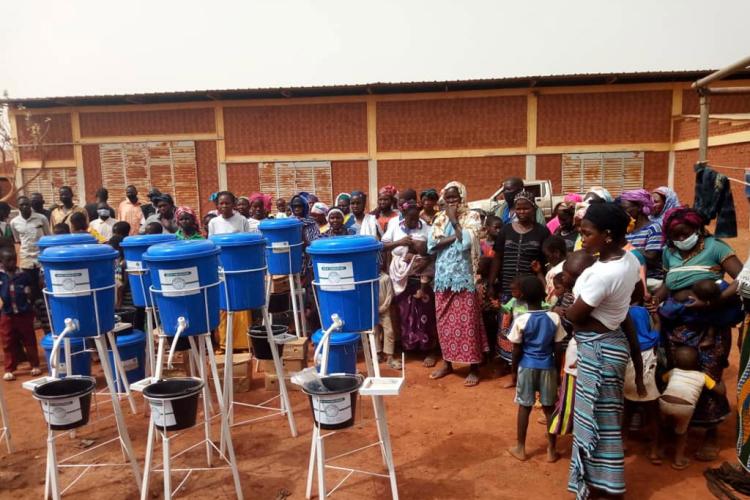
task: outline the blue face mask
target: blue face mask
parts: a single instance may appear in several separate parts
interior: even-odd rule
[[[696,232],[690,236],[681,241],[676,240],[673,242],[676,248],[683,251],[688,251],[695,247],[698,241],[699,237],[698,233]]]

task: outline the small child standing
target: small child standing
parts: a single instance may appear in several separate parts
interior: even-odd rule
[[[508,450],[512,456],[522,461],[527,459],[525,444],[530,414],[535,401],[535,393],[539,393],[541,402],[547,421],[551,420],[557,394],[557,376],[562,352],[561,343],[565,336],[565,332],[561,324],[560,318],[556,313],[544,311],[542,305],[545,295],[544,284],[535,276],[524,276],[519,283],[521,296],[528,308],[528,312],[520,315],[514,320],[508,338],[513,344],[512,380],[517,384],[515,402],[519,405],[517,421],[517,445]],[[556,435],[548,432],[547,462],[555,462],[559,456],[556,450]]]
[[[546,302],[550,304],[555,296],[554,290],[555,288],[553,280],[555,276],[561,273],[567,254],[567,249],[565,240],[559,236],[552,235],[545,240],[542,245],[542,250],[549,266],[548,270],[544,276],[546,291]]]
[[[16,380],[13,372],[17,369],[18,361],[24,351],[32,367],[31,376],[38,376],[41,372],[34,326],[34,318],[33,305],[31,301],[31,279],[28,274],[17,271],[17,257],[13,247],[5,247],[0,250],[0,263],[4,268],[0,273],[0,298],[2,302],[0,316],[0,338],[3,344],[4,364],[5,373],[3,377],[5,381]]]
[[[385,353],[387,366],[394,369],[401,369],[401,361],[394,358],[395,348],[395,336],[391,318],[390,309],[394,296],[393,284],[388,273],[381,269],[379,277],[379,301],[378,305],[379,319],[378,329],[379,331],[378,347],[379,346],[378,352]]]
[[[683,470],[689,466],[690,462],[685,456],[688,426],[695,410],[696,405],[704,386],[709,390],[713,390],[720,394],[725,394],[726,389],[722,381],[717,382],[708,375],[698,370],[698,351],[695,347],[681,346],[674,351],[674,359],[675,367],[663,376],[664,380],[668,382],[667,386],[659,401],[661,412],[665,417],[672,418],[675,424],[675,432],[677,436],[674,461],[671,466],[677,470]]]
[[[508,338],[509,333],[513,322],[518,316],[528,311],[527,305],[521,300],[520,283],[521,277],[516,277],[510,284],[511,299],[500,306],[499,311],[498,331],[496,339],[497,349],[501,364],[500,376],[507,374],[512,363],[513,344]],[[503,388],[510,388],[515,387],[515,381],[511,380],[502,385]]]
[[[643,303],[645,291],[642,282],[638,281],[631,297],[631,305],[629,309],[629,316],[635,328],[641,352],[643,367],[643,382],[647,392],[645,396],[639,396],[635,381],[635,369],[631,359],[626,368],[624,383],[624,397],[625,401],[624,420],[622,428],[624,442],[627,438],[631,419],[635,411],[641,409],[649,428],[649,436],[650,446],[648,458],[653,465],[661,465],[661,458],[659,454],[659,412],[658,401],[660,393],[656,385],[657,356],[656,351],[660,338],[660,320],[655,310],[651,311],[644,307]]]

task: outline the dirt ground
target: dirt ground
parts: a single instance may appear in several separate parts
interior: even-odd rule
[[[438,381],[430,380],[419,359],[407,359],[405,386],[400,396],[385,399],[401,498],[440,499],[465,498],[518,498],[565,497],[571,438],[565,437],[557,445],[563,456],[556,464],[546,464],[544,427],[536,422],[542,411],[533,411],[527,445],[532,457],[522,464],[505,452],[514,443],[516,411],[512,390],[501,389],[501,380],[490,378],[486,370],[479,386],[470,389],[462,386],[464,370]],[[292,439],[285,419],[277,417],[232,429],[245,498],[265,499],[304,498],[312,421],[308,401],[302,393],[294,391],[290,394],[300,436]],[[9,455],[0,449],[0,498],[37,499],[43,495],[45,463],[45,425],[38,405],[20,383],[30,378],[26,371],[14,383],[3,382],[16,452]],[[714,464],[695,462],[685,471],[674,471],[667,462],[656,467],[645,458],[645,442],[632,439],[626,459],[627,497],[661,499],[684,498],[711,498],[702,474],[707,466],[735,461],[735,415],[720,426],[720,456]],[[137,498],[138,493],[128,467],[93,470],[69,490],[68,497],[111,500]],[[356,426],[326,439],[326,452],[330,456],[363,446],[377,440],[370,398],[359,399]],[[232,478],[227,470],[193,473],[178,496],[194,498],[234,498]],[[388,479],[357,475],[350,477],[334,494],[341,499],[390,498]],[[93,439],[96,445],[115,435],[113,418],[106,418],[81,430],[76,438],[61,437],[58,455],[62,457],[81,451],[82,438]],[[138,397],[140,415],[125,414],[138,461],[143,464],[148,419],[142,413],[143,401]],[[385,472],[376,447],[336,462],[340,465]],[[248,393],[237,394],[237,400],[257,403],[269,398],[259,373]],[[179,451],[201,439],[198,426],[175,440],[172,450]],[[731,395],[737,376],[738,351],[734,349],[724,377]],[[121,459],[115,444],[97,450],[92,456],[97,463]],[[739,238],[730,241],[743,262],[748,253],[748,233],[744,230]],[[205,454],[195,451],[173,465],[205,466]],[[153,499],[161,496],[161,473],[157,473],[152,483]],[[330,490],[344,475],[331,470],[326,474]],[[97,397],[102,415],[112,410],[107,397]],[[689,452],[696,450],[701,435],[697,431],[690,434]],[[256,411],[237,410],[237,421],[261,414]],[[75,476],[69,469],[61,474],[63,485]],[[181,477],[175,472],[172,483],[176,485]]]

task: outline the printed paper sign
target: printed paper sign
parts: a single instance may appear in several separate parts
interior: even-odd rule
[[[82,296],[90,293],[90,283],[88,269],[76,269],[74,270],[50,270],[52,285],[52,290],[53,294],[61,294],[61,296]]]
[[[272,253],[288,253],[289,251],[289,246],[288,242],[284,241],[282,242],[273,242],[271,245]]]
[[[159,277],[163,294],[166,297],[172,297],[192,295],[200,293],[199,286],[199,277],[197,267],[193,266],[188,268],[159,270]]]
[[[351,399],[349,394],[343,396],[331,398],[313,397],[313,406],[317,415],[318,421],[322,424],[337,424],[342,423],[348,420],[352,417],[351,408]]]
[[[122,365],[125,371],[128,372],[132,370],[135,370],[139,368],[139,362],[138,358],[130,358],[132,359],[122,360]]]
[[[352,262],[345,262],[341,263],[317,263],[318,277],[321,290],[328,291],[348,291],[355,290],[353,268]]]
[[[155,425],[159,427],[166,427],[175,425],[176,423],[172,405],[170,401],[161,401],[157,402],[151,402],[150,407],[151,405],[152,417]]]
[[[53,425],[65,425],[82,420],[82,415],[80,403],[80,398],[76,397],[74,398],[55,401],[43,401],[42,406],[45,417],[48,422]]]
[[[126,260],[126,269],[129,271],[141,271],[144,269],[142,261],[136,261]]]

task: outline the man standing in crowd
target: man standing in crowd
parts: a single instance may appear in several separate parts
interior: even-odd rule
[[[165,194],[152,198],[152,203],[156,203],[157,211],[143,221],[141,228],[141,232],[145,231],[146,226],[153,222],[157,222],[162,225],[164,232],[175,233],[178,228],[174,216],[174,203],[170,194]]]
[[[501,218],[504,224],[508,224],[512,222],[515,216],[513,208],[513,203],[515,196],[525,188],[523,179],[516,177],[510,177],[503,182],[503,192],[502,190],[503,199],[499,200],[499,204],[495,211],[495,215]],[[537,206],[535,215],[536,221],[540,224],[546,224],[546,220],[542,209]]]
[[[97,218],[91,221],[90,228],[96,231],[108,242],[113,237],[113,225],[117,222],[110,214],[109,208],[107,204],[103,202],[99,202],[97,209]]]
[[[68,225],[72,229],[70,221],[70,216],[74,213],[78,212],[87,216],[87,211],[83,208],[73,204],[73,190],[68,186],[62,186],[59,190],[59,196],[61,204],[52,210],[50,216],[50,226],[54,227],[57,224],[63,223]]]
[[[98,216],[97,211],[100,203],[104,203],[110,212],[110,217],[113,218],[116,216],[115,211],[112,207],[108,205],[108,190],[104,187],[100,187],[95,194],[95,202],[86,204],[85,207],[89,221],[94,221]]]
[[[119,205],[116,216],[117,220],[128,222],[130,225],[130,235],[134,235],[138,234],[140,224],[143,217],[142,205],[138,198],[137,188],[133,185],[129,185],[126,189],[126,199],[122,201]]]
[[[31,200],[25,196],[19,196],[17,201],[20,214],[11,220],[10,225],[15,240],[19,245],[19,264],[22,271],[28,274],[31,282],[31,296],[33,301],[39,298],[39,252],[38,241],[42,236],[51,234],[49,222],[45,216],[32,210]]]
[[[144,220],[148,218],[156,213],[157,209],[157,199],[163,195],[157,188],[152,187],[149,191],[147,196],[150,202],[150,203],[140,205]]]
[[[43,215],[49,222],[50,216],[50,211],[44,208],[45,201],[42,193],[35,192],[30,194],[30,201],[32,209],[37,213]]]

